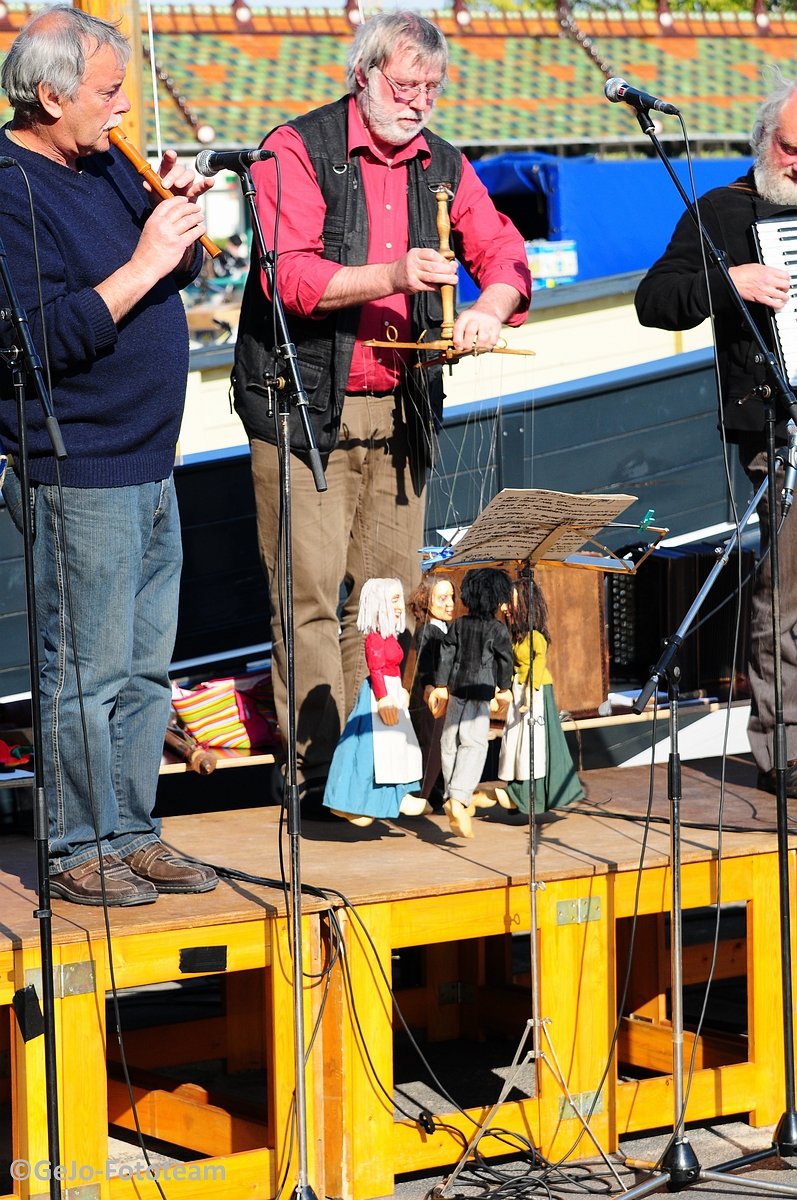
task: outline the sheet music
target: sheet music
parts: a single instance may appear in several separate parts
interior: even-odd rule
[[[541,489],[504,489],[493,498],[455,546],[454,553],[445,560],[446,564],[459,565],[470,563],[501,561],[563,561],[633,503],[637,497],[626,495],[604,494],[598,495],[565,493]]]

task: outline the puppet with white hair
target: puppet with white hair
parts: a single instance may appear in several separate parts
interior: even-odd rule
[[[378,579],[367,580],[361,591],[357,628],[365,635],[364,648],[368,673],[333,755],[324,796],[324,806],[357,826],[368,826],[377,818],[394,818],[400,815],[419,815],[428,809],[425,800],[411,793],[419,790],[422,772],[421,753],[408,713],[408,695],[402,684],[401,669],[403,653],[397,637],[405,630],[405,609],[402,585],[399,579]]]

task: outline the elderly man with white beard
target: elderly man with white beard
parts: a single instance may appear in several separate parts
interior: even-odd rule
[[[358,27],[347,58],[347,95],[271,131],[264,142],[272,157],[252,168],[263,230],[279,229],[276,277],[308,399],[309,416],[326,473],[327,492],[317,493],[295,408],[291,416],[292,563],[294,568],[297,765],[303,815],[319,815],[331,758],[366,673],[357,619],[361,586],[371,578],[398,578],[406,595],[417,583],[423,534],[426,479],[435,457],[436,432],[442,416],[443,374],[440,362],[418,372],[409,343],[433,340],[442,318],[440,288],[457,282],[457,264],[441,251],[437,195],[448,194],[452,250],[481,290],[475,302],[455,316],[452,348],[477,352],[496,348],[504,324],[524,324],[532,290],[523,238],[507,217],[499,213],[466,157],[426,127],[447,81],[448,47],[441,30],[413,10],[378,12]],[[283,636],[279,545],[282,522],[277,424],[263,382],[283,370],[274,353],[274,320],[269,281],[256,265],[243,295],[233,377],[235,405],[249,435],[261,557],[270,583],[275,701],[281,730],[288,731],[287,674],[289,653]]]
[[[740,461],[756,489],[766,474],[765,407],[759,389],[766,381],[766,369],[719,270],[710,262],[706,272],[700,236],[690,214],[683,215],[666,250],[641,281],[634,301],[641,325],[673,330],[693,329],[713,313],[718,361],[722,419],[726,441],[737,444]],[[768,344],[773,342],[770,315],[786,306],[791,279],[787,271],[757,262],[753,224],[768,218],[797,216],[797,82],[780,78],[759,110],[750,142],[756,159],[749,172],[731,184],[711,190],[699,200],[699,213],[714,244],[725,253],[730,276]],[[773,655],[766,495],[759,507],[761,538],[761,566],[755,577],[751,608],[751,642],[748,668],[751,693],[750,744],[758,770],[758,788],[775,792]],[[797,798],[797,521],[786,520],[778,542],[781,583],[783,692],[787,760],[786,795]],[[777,413],[776,441],[786,443],[785,415]]]

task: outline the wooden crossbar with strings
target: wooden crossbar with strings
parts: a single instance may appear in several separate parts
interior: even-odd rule
[[[491,353],[533,356],[534,350],[509,348],[505,344],[497,346],[492,349],[472,347],[459,350],[453,346],[453,332],[455,321],[455,284],[442,284],[440,288],[442,310],[441,335],[439,339],[429,341],[423,340],[423,336],[416,342],[401,342],[394,338],[385,340],[369,339],[364,344],[371,347],[428,351],[438,350],[442,352],[435,357],[423,359],[415,364],[416,369],[423,369],[438,363],[452,364],[463,357]],[[455,258],[450,242],[450,229],[449,204],[454,195],[446,185],[442,184],[435,189],[437,205],[436,223],[439,239],[439,251],[449,262]]]

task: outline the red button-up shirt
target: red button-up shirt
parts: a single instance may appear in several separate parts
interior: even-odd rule
[[[278,203],[280,208],[276,231],[277,281],[285,311],[312,318],[332,276],[341,265],[322,257],[322,236],[326,206],[304,143],[295,128],[283,125],[270,134],[264,145],[278,156],[280,188],[274,159],[253,165],[252,176],[257,188],[257,207],[266,240],[274,237]],[[529,308],[530,282],[523,239],[508,219],[497,211],[469,162],[463,155],[461,182],[451,205],[450,220],[462,239],[461,261],[483,289],[494,282],[508,283],[517,289],[524,301],[508,323],[521,325]],[[367,208],[369,233],[368,263],[387,263],[401,258],[409,248],[407,163],[417,156],[427,166],[432,154],[423,133],[417,135],[388,162],[376,147],[351,96],[348,123],[348,152],[359,155]],[[347,388],[350,393],[390,390],[396,386],[406,352],[364,346],[365,340],[387,338],[389,329],[397,341],[412,341],[409,295],[397,294],[363,304]]]

